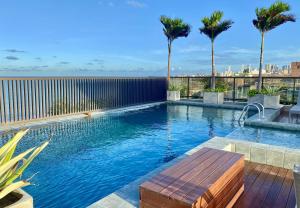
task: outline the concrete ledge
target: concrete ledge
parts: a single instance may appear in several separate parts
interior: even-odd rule
[[[118,194],[112,193],[114,194],[109,195],[109,197],[104,198],[104,199],[89,206],[89,208],[135,208],[135,206],[131,204],[124,199],[117,195]]]
[[[300,125],[296,124],[285,123],[275,122],[274,121],[280,114],[282,110],[282,108],[278,109],[265,109],[265,117],[259,120],[258,118],[258,114],[256,114],[249,118],[245,120],[244,125],[247,126],[268,128],[284,130],[291,131],[300,131]]]
[[[243,103],[224,102],[223,104],[216,104],[208,103],[204,103],[200,100],[197,99],[193,100],[185,100],[183,99],[179,101],[167,101],[168,104],[185,105],[195,106],[206,107],[216,108],[227,109],[242,110],[246,103],[242,102]]]
[[[227,150],[231,147],[230,151],[240,153],[245,155],[245,159],[251,161],[263,164],[273,165],[273,166],[286,168],[292,170],[295,164],[300,164],[300,150],[296,149],[292,149],[279,146],[262,144],[260,143],[251,142],[220,137],[215,137],[209,141],[209,147],[220,149],[220,144],[226,144],[227,149],[221,146],[221,149]],[[218,144],[214,146],[210,144]],[[207,143],[202,144],[207,146]]]

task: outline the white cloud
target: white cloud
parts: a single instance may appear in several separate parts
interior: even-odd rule
[[[222,51],[225,53],[233,53],[238,54],[236,53],[241,54],[257,54],[258,50],[249,49],[236,47],[230,47],[232,48]]]
[[[208,48],[207,47],[203,47],[192,45],[184,48],[178,49],[178,52],[181,53],[189,53],[200,52],[204,52],[208,51]]]
[[[115,0],[99,0],[98,3],[98,5],[110,7],[114,7],[119,5],[120,3],[122,4],[124,3],[129,6],[135,8],[143,8],[148,7],[146,6],[148,5],[143,2],[139,0],[124,0],[120,1],[120,0],[119,1]]]
[[[112,7],[116,6],[114,5],[116,4],[112,1],[108,0],[102,0],[98,1],[98,4],[101,5]]]
[[[147,5],[145,3],[135,0],[129,0],[125,3],[128,5],[135,8],[145,8]]]

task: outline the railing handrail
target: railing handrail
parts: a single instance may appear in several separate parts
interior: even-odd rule
[[[253,104],[259,105],[262,109],[262,118],[264,118],[265,113],[265,109],[264,105],[258,102],[253,102]]]
[[[49,80],[54,79],[58,80],[67,79],[166,79],[166,77],[162,77],[156,76],[158,77],[153,76],[143,77],[121,77],[105,76],[81,76],[83,77],[75,76],[34,76],[30,77],[24,76],[25,77],[19,76],[21,77],[15,76],[0,76],[0,80],[42,80]]]
[[[286,79],[284,78],[289,79],[300,79],[300,77],[294,76],[263,76],[264,79]],[[256,76],[215,76],[215,78],[253,78],[257,79],[260,77]],[[206,76],[206,75],[204,76],[172,76],[171,79],[174,78],[211,78],[211,76]]]
[[[242,89],[240,88],[244,89],[253,85],[258,81],[258,76],[216,76],[216,79],[229,83],[230,88],[225,95],[226,100],[236,101],[247,100],[247,96],[245,95],[245,91],[242,91],[243,95],[241,98],[238,93]],[[289,100],[285,99],[280,100],[286,104],[291,103],[295,103],[296,97],[295,93],[300,87],[299,82],[300,84],[300,77],[292,76],[262,76],[262,85],[263,87],[269,84],[276,86],[280,85],[282,82],[287,84],[287,90],[281,91],[281,94],[286,93],[286,96],[291,96]],[[195,92],[195,83],[199,80],[201,84],[201,80],[207,82],[208,85],[211,79],[211,76],[173,76],[170,81],[180,82],[183,87],[186,86],[186,95],[181,96],[189,98],[193,96],[190,92]],[[203,87],[199,89],[204,89],[204,85],[199,84]],[[182,82],[186,83],[183,86]],[[201,98],[201,93],[198,97]],[[232,94],[232,96],[229,95]]]
[[[240,122],[244,114],[247,115],[245,114],[249,111],[249,107],[253,106],[254,108],[255,106],[258,111],[258,120],[262,119],[261,118],[261,114],[260,109],[257,105],[259,103],[249,103],[251,104],[247,104],[246,107],[245,105],[240,116],[238,120],[238,121],[240,125]]]

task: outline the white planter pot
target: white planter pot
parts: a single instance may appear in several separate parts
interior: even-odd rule
[[[259,94],[256,95],[251,97],[248,97],[248,104],[255,103],[259,103],[263,104],[264,98],[263,100],[263,95]]]
[[[167,100],[170,101],[176,101],[180,100],[180,91],[167,91]]]
[[[21,198],[17,201],[14,203],[4,207],[7,208],[33,208],[33,198],[26,192],[20,189],[14,193],[12,194],[21,195]],[[4,199],[5,201],[5,198]]]
[[[203,101],[204,103],[217,104],[223,104],[224,102],[224,93],[222,92],[204,92],[203,97]]]
[[[280,95],[276,96],[272,96],[268,95],[257,94],[257,95],[248,98],[248,104],[256,102],[263,104],[265,108],[267,108],[276,109],[281,107],[280,102]]]

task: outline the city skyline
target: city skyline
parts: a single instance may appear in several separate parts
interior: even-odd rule
[[[272,2],[255,0],[251,2],[241,2],[236,0],[228,6],[225,2],[212,2],[206,1],[200,2],[193,0],[188,3],[168,0],[164,1],[128,0],[92,0],[83,2],[67,0],[63,1],[53,0],[44,0],[43,4],[35,0],[22,1],[16,0],[3,2],[0,11],[0,19],[2,19],[2,29],[0,36],[0,75],[4,76],[23,75],[34,76],[55,75],[90,75],[145,76],[165,76],[167,72],[167,43],[162,31],[162,27],[159,21],[159,15],[167,15],[171,17],[179,17],[192,25],[192,33],[188,38],[184,38],[175,42],[172,60],[173,66],[172,75],[183,74],[210,74],[210,44],[208,39],[199,33],[198,29],[201,25],[200,18],[208,15],[215,10],[223,10],[226,18],[232,19],[235,23],[231,29],[216,40],[216,66],[220,73],[230,65],[233,70],[239,70],[242,64],[258,67],[259,57],[260,35],[251,22],[255,15],[255,7],[269,6]],[[299,36],[300,32],[300,22],[286,24],[268,33],[266,39],[265,64],[269,63],[281,66],[300,59],[300,50],[296,46],[300,44]],[[285,1],[291,5],[291,11],[296,17],[300,16],[299,10],[300,3],[295,0]]]

